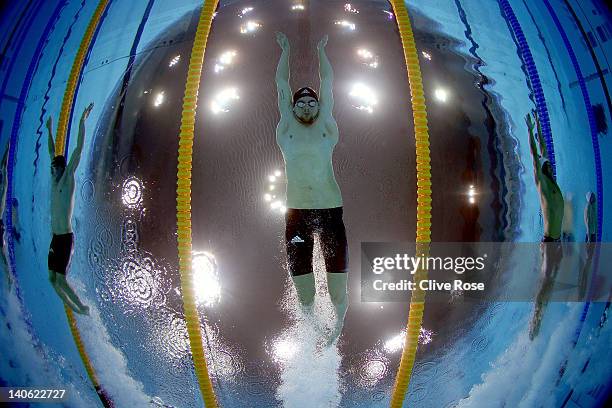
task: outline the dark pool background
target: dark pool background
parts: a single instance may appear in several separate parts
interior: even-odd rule
[[[344,1],[309,1],[304,11],[292,10],[288,1],[221,1],[207,45],[194,147],[192,207],[194,250],[214,253],[222,295],[199,307],[213,381],[221,406],[387,407],[401,351],[398,343],[408,312],[406,303],[361,303],[359,296],[359,250],[361,241],[411,241],[415,233],[415,164],[410,96],[398,32],[387,1],[350,2],[359,14],[346,10]],[[118,406],[168,405],[181,407],[202,405],[189,353],[178,280],[175,226],[176,150],[186,65],[199,13],[197,1],[112,1],[90,51],[76,100],[75,117],[92,100],[96,105],[88,123],[84,154],[77,176],[74,226],[77,238],[69,277],[92,308],[92,317],[77,320],[101,383]],[[414,29],[421,60],[430,126],[433,191],[433,241],[540,241],[542,226],[523,117],[535,104],[525,65],[498,2],[457,1],[408,2]],[[49,114],[56,120],[73,59],[96,3],[33,1],[3,6],[0,125],[2,144],[16,140],[12,184],[22,237],[13,243],[12,273],[17,277],[18,291],[8,292],[3,282],[0,375],[3,385],[68,387],[71,407],[99,405],[74,346],[60,302],[47,281],[46,255],[50,238],[48,205],[49,179],[44,122]],[[526,338],[532,303],[456,304],[428,304],[413,377],[406,401],[413,406],[602,406],[609,394],[611,369],[605,358],[612,344],[606,303],[591,303],[583,320],[584,303],[553,303],[548,307],[540,336],[533,343]],[[303,84],[319,86],[315,45],[325,33],[330,36],[327,52],[334,68],[335,117],[341,133],[333,160],[344,201],[344,216],[349,238],[351,304],[340,346],[317,353],[315,336],[292,313],[296,303],[284,268],[284,216],[263,199],[270,186],[269,176],[284,165],[273,135],[278,121],[274,75],[279,54],[273,32],[286,32],[292,45],[291,83],[294,90]],[[554,140],[559,183],[574,211],[569,228],[578,241],[584,234],[582,211],[586,191],[596,191],[595,155],[589,124],[574,67],[545,3],[510,2],[527,38],[545,92]],[[611,213],[607,198],[610,110],[608,93],[610,19],[600,3],[550,1],[579,61],[597,123],[605,214]],[[372,114],[358,108],[348,92],[360,80],[380,96]],[[211,113],[212,97],[227,87],[236,87],[240,95],[223,114]],[[376,54],[380,65],[374,69],[358,60],[355,51],[363,46]],[[229,48],[237,51],[236,62],[215,74],[217,58]],[[263,25],[244,36],[239,26],[252,18]],[[317,303],[318,313],[330,317],[329,300]],[[450,92],[446,104],[434,98],[439,87]],[[355,31],[334,23],[343,19],[356,23]],[[478,191],[476,203],[468,202],[469,185]],[[601,241],[609,240],[609,229],[604,218]],[[587,45],[578,22],[593,37]],[[31,77],[26,77],[33,56],[38,55]],[[283,191],[282,177],[275,184],[275,191]]]

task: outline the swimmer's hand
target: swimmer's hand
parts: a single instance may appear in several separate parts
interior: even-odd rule
[[[526,123],[529,131],[532,132],[535,126],[535,125],[532,120],[531,115],[532,114],[528,113],[525,118]]]
[[[288,51],[290,48],[289,41],[287,37],[284,33],[280,32],[276,32],[276,39],[279,45],[283,51]]]
[[[87,106],[83,112],[81,119],[83,121],[88,118],[88,117],[92,110],[94,105],[93,102]]]
[[[89,307],[85,305],[84,305],[76,312],[82,315],[90,316],[89,315]]]
[[[530,323],[529,332],[529,338],[533,341],[538,334],[540,329],[542,316],[542,308],[540,307],[536,307],[536,311],[535,309],[534,315]]]
[[[327,44],[328,40],[328,35],[325,35],[319,42],[317,45],[317,50],[321,51],[322,50],[324,49]]]

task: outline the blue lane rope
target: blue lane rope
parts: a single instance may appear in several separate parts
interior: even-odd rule
[[[556,179],[556,165],[553,141],[551,132],[550,123],[546,102],[537,69],[530,49],[525,36],[508,0],[498,0],[502,10],[502,15],[509,25],[518,43],[519,53],[526,68],[528,77],[531,84],[535,99],[536,109],[547,149],[548,157],[553,169],[553,174]]]
[[[602,237],[603,203],[603,190],[601,160],[597,126],[589,95],[583,75],[577,58],[574,52],[568,37],[550,3],[548,0],[543,1],[560,35],[571,60],[573,66],[579,83],[588,118],[594,155],[596,179],[597,201],[597,233],[596,242],[600,242]],[[591,303],[587,301],[583,308],[578,325],[575,331],[573,340],[572,341],[574,347],[577,344]],[[595,249],[594,259],[593,278],[597,275],[599,263],[599,244]],[[591,288],[594,285],[592,281]]]
[[[3,62],[8,59],[9,61],[5,76],[3,77],[2,84],[0,88],[0,105],[2,104],[2,100],[7,96],[5,92],[15,63],[18,59],[17,57],[24,43],[24,39],[29,31],[41,8],[41,1],[38,1],[31,9],[26,11],[27,15],[25,15],[26,20],[24,24],[25,28],[17,32],[17,36],[15,40],[16,45],[12,58],[8,58],[3,54]],[[8,47],[11,44],[7,44]]]
[[[9,250],[9,272],[12,276],[15,293],[19,301],[20,308],[29,333],[35,342],[35,347],[42,353],[42,347],[36,343],[31,322],[27,317],[23,300],[17,279],[15,253],[14,238],[12,233],[13,229],[12,221],[13,181],[15,162],[15,156],[18,145],[18,135],[26,100],[30,87],[34,71],[39,61],[46,40],[59,15],[67,0],[59,2],[48,21],[30,61],[22,86],[15,111],[10,137],[10,144],[7,165],[7,175],[8,181],[6,202],[5,205],[7,215],[6,219],[7,243]],[[15,55],[20,51],[16,50]]]
[[[570,42],[557,16],[548,0],[543,1],[554,22],[562,38],[564,44],[567,50],[576,74],[586,109],[590,130],[594,156],[596,179],[597,201],[597,242],[601,241],[602,237],[603,209],[603,193],[602,172],[600,151],[597,126],[589,95],[583,75],[577,58],[574,52]]]

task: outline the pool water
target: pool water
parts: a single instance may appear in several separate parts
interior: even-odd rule
[[[210,378],[221,407],[389,407],[402,350],[409,302],[366,302],[360,297],[361,242],[414,242],[416,226],[416,174],[412,106],[401,39],[390,3],[382,0],[341,1],[221,0],[212,24],[199,91],[193,155],[191,202],[194,265],[199,271],[197,305]],[[609,223],[612,144],[609,140],[612,27],[609,10],[601,1],[551,0],[433,0],[405,2],[415,35],[427,106],[432,172],[432,242],[495,242],[540,243],[544,228],[524,117],[536,108],[566,206],[564,230],[568,241],[582,242],[587,230],[582,216],[587,192],[595,192],[598,204],[598,235],[604,260],[611,231]],[[191,0],[125,2],[110,0],[89,46],[73,105],[65,152],[75,152],[80,113],[92,101],[95,106],[86,123],[83,154],[77,171],[73,223],[75,243],[68,279],[90,311],[90,316],[76,316],[77,328],[103,394],[117,407],[204,407],[195,371],[184,313],[176,242],[176,181],[178,140],[187,67],[202,3]],[[15,282],[9,289],[3,275],[0,302],[0,387],[66,388],[68,407],[102,406],[78,351],[64,309],[48,280],[47,257],[50,239],[50,175],[45,122],[50,115],[56,127],[70,72],[97,3],[84,1],[30,0],[1,6],[0,141],[7,151],[8,190],[4,220],[9,271]],[[552,301],[546,307],[538,337],[530,341],[528,330],[535,304],[529,299],[445,303],[427,299],[415,365],[403,404],[412,407],[604,407],[611,396],[612,368],[607,359],[612,343],[608,295],[581,301]],[[316,43],[328,33],[327,52],[334,70],[334,116],[341,134],[333,158],[336,178],[341,188],[349,249],[349,309],[339,344],[322,348],[315,324],[326,326],[334,318],[325,283],[325,267],[317,240],[313,264],[317,282],[316,323],[302,317],[286,266],[283,203],[286,185],[282,156],[273,136],[279,119],[274,75],[280,52],[273,33],[286,32],[291,44],[291,85],[294,90],[306,84],[318,88]],[[501,291],[522,280],[519,268],[508,270]],[[610,271],[602,260],[597,273],[610,279]]]

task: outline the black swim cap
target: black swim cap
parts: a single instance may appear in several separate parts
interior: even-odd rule
[[[63,155],[59,155],[54,157],[51,163],[51,166],[56,167],[66,168],[66,159]]]
[[[306,96],[310,96],[314,98],[314,99],[318,101],[318,96],[317,94],[312,88],[308,87],[303,87],[294,93],[293,98],[293,104],[295,105],[296,102],[301,98]]]

